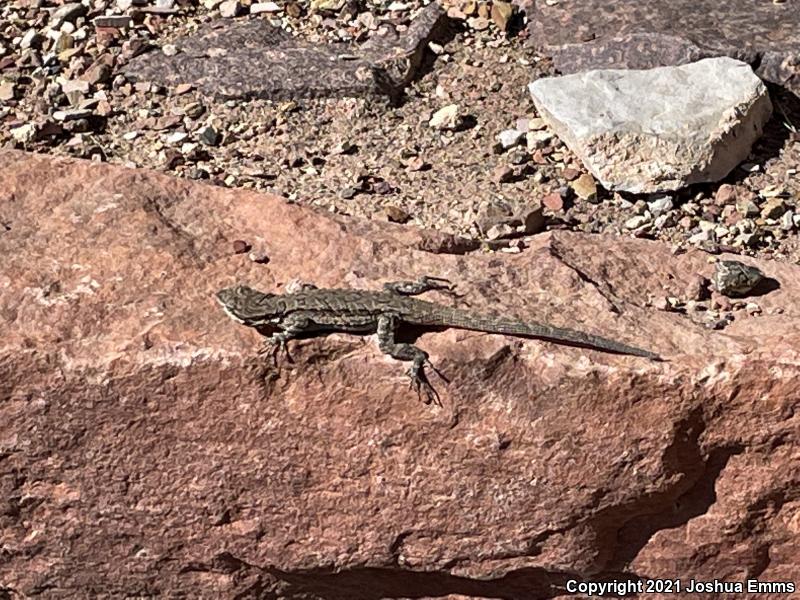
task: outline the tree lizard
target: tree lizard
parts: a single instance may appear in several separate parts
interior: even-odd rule
[[[286,342],[292,338],[325,335],[332,332],[360,334],[377,334],[380,351],[402,361],[412,361],[408,373],[419,395],[423,389],[429,402],[439,398],[425,375],[424,365],[430,363],[426,352],[412,344],[396,342],[395,334],[401,324],[435,327],[450,327],[483,332],[536,338],[657,360],[661,359],[655,353],[592,334],[502,316],[477,314],[410,297],[432,290],[454,292],[454,286],[445,279],[425,276],[417,280],[385,283],[381,291],[338,289],[320,289],[308,283],[297,293],[281,294],[264,293],[241,284],[221,290],[216,296],[226,313],[236,321],[257,329],[260,333],[273,332],[266,341],[275,356],[280,349],[286,350]]]

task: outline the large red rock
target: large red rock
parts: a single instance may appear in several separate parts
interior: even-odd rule
[[[563,595],[569,580],[631,576],[800,582],[800,386],[800,267],[776,262],[759,266],[781,286],[758,300],[763,316],[739,318],[722,333],[702,328],[681,315],[648,308],[648,297],[679,292],[713,267],[700,251],[675,256],[659,242],[564,233],[544,234],[519,255],[473,253],[465,256],[427,253],[429,234],[400,226],[333,218],[271,196],[178,180],[146,171],[6,151],[0,154],[0,328],[3,332],[0,353],[0,582],[10,597],[128,597],[303,598],[457,597],[527,598]],[[258,356],[259,334],[226,318],[213,299],[214,291],[237,280],[278,292],[294,277],[326,286],[377,288],[383,282],[422,274],[445,276],[458,283],[465,308],[499,311],[590,331],[656,350],[669,359],[663,363],[511,337],[450,330],[422,335],[418,341],[451,382],[439,384],[444,406],[424,406],[408,388],[404,365],[385,357],[369,339],[340,334],[291,344],[293,360],[277,370]],[[237,239],[270,256],[265,265],[233,251]]]

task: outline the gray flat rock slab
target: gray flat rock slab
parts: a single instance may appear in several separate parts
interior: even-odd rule
[[[542,1],[525,7],[529,21],[530,42],[544,53],[553,57],[554,65],[561,73],[573,73],[585,70],[605,68],[624,68],[641,69],[693,62],[706,57],[729,56],[750,63],[758,75],[766,80],[781,85],[800,96],[800,6],[796,0],[777,3],[767,0],[617,0],[561,0],[551,6]]]
[[[607,189],[641,193],[675,190],[691,184],[722,179],[749,154],[753,142],[759,138],[771,114],[772,106],[765,86],[746,63],[725,57],[717,57],[675,67],[663,67],[646,70],[595,70],[577,74],[540,79],[530,84],[529,89],[540,115],[564,142]]]
[[[133,81],[148,81],[167,86],[193,82],[204,93],[223,99],[262,98],[277,100],[320,97],[351,97],[377,95],[396,97],[414,76],[422,58],[425,47],[447,18],[442,8],[434,2],[422,10],[402,35],[395,34],[373,39],[362,45],[340,44],[312,44],[296,38],[262,18],[247,20],[223,20],[210,23],[193,34],[175,42],[178,53],[171,56],[157,50],[133,58],[124,69],[125,75]]]

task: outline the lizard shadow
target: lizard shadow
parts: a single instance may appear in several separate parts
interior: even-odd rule
[[[777,290],[781,287],[780,283],[775,279],[770,277],[765,277],[751,290],[746,295],[741,297],[763,296]]]
[[[454,327],[435,325],[404,324],[395,333],[395,342],[416,345],[419,339],[423,334],[444,332]],[[583,349],[623,356],[629,355],[625,352],[606,349],[599,349],[589,344],[565,340],[558,340],[557,345]],[[309,332],[300,332],[293,338],[297,340],[305,340],[326,337],[336,331],[324,332],[318,330]],[[517,338],[542,341],[550,343],[557,343],[545,337],[520,333],[513,336]],[[267,337],[279,329],[268,326],[255,328],[263,336]],[[443,380],[447,383],[451,381],[430,363],[427,365]],[[283,351],[290,364],[295,364],[287,346]],[[465,331],[471,331],[477,336],[490,335],[490,332],[484,332],[476,330],[465,329]],[[663,357],[653,356],[648,358],[656,362],[668,362]],[[353,335],[363,337],[374,334],[372,331],[362,333],[349,333]],[[768,284],[764,280],[760,285]]]
[[[622,351],[616,351],[608,349],[600,349],[590,344],[585,344],[578,342],[563,340],[556,342],[546,337],[520,333],[515,333],[513,337],[522,339],[533,340],[570,347],[588,350],[621,356],[630,356],[630,354]],[[415,344],[418,338],[424,333],[437,332],[443,332],[454,327],[444,326],[431,326],[409,325],[404,324],[396,335],[396,341]],[[468,329],[464,329],[464,331],[472,331],[476,336],[495,335],[507,335]],[[669,362],[661,356],[639,357],[640,358],[647,358],[655,362]],[[438,375],[444,379],[443,375],[437,372]]]

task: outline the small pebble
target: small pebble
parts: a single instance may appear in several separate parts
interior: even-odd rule
[[[550,210],[554,212],[562,211],[563,207],[563,198],[559,192],[552,192],[545,195],[542,199],[542,204]]]
[[[525,132],[515,129],[509,129],[503,131],[498,134],[498,140],[503,148],[503,149],[507,150],[517,145],[525,136]]]
[[[233,243],[233,250],[235,254],[242,254],[247,252],[251,249],[251,245],[245,241],[241,240],[235,240]]]
[[[384,210],[385,215],[390,222],[399,223],[405,223],[410,220],[410,216],[407,212],[400,208],[395,206],[387,206]]]
[[[753,316],[758,315],[762,313],[762,309],[756,302],[750,302],[745,305],[745,310],[749,316]]]

